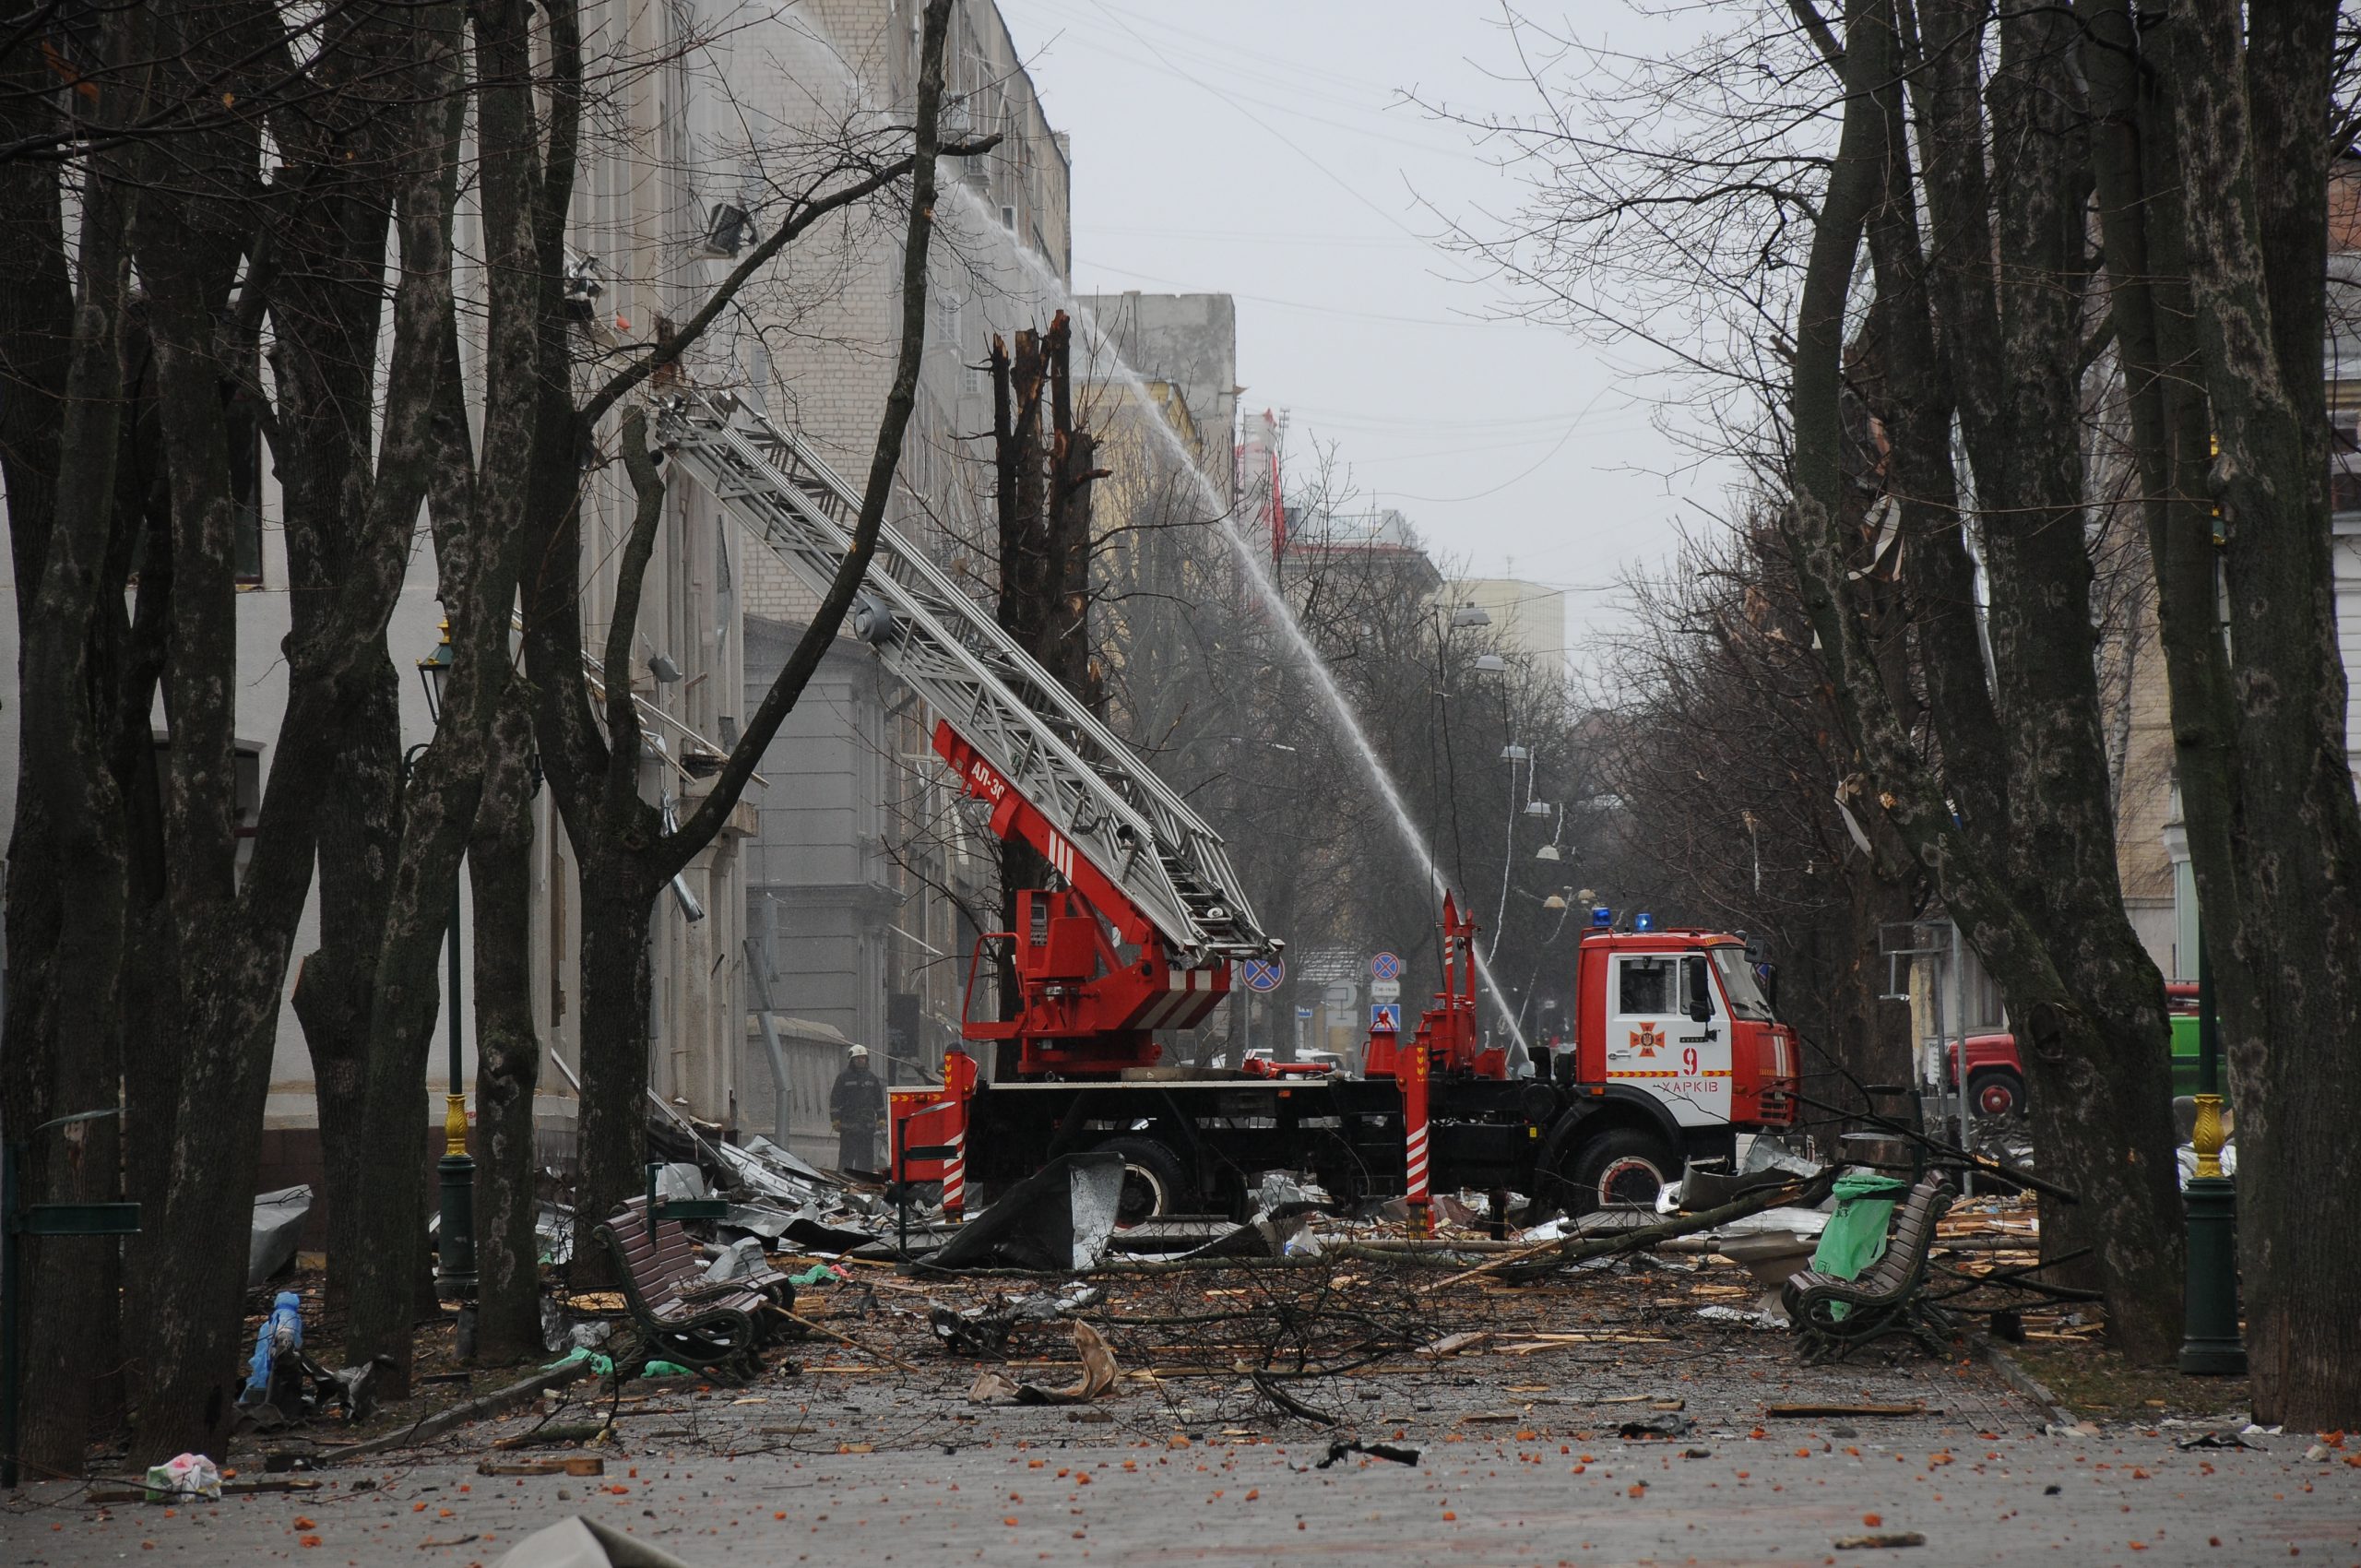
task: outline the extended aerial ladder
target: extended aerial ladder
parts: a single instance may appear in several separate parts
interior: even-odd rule
[[[989,811],[994,832],[1030,844],[1066,883],[1063,889],[1023,892],[1013,945],[1022,995],[1015,1022],[969,1021],[967,1038],[1019,1043],[1018,1075],[1114,1071],[1156,1061],[1153,1030],[1193,1026],[1228,992],[1232,960],[1274,956],[1282,944],[1260,928],[1218,834],[922,552],[884,525],[848,619],[854,635],[935,711],[934,747]],[[733,396],[689,391],[668,396],[657,408],[657,434],[680,464],[816,595],[828,591],[850,550],[861,497],[801,439]]]

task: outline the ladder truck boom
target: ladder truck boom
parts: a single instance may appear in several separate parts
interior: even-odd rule
[[[1275,954],[1282,944],[1260,927],[1219,837],[1136,754],[1005,632],[990,612],[890,525],[884,526],[849,620],[854,635],[872,646],[882,664],[930,704],[939,720],[934,743],[971,793],[992,807],[994,831],[1027,840],[1134,944],[1156,937],[1175,964],[1202,968]],[[670,393],[655,406],[657,434],[682,467],[815,594],[828,590],[849,551],[861,497],[800,437],[730,394]]]

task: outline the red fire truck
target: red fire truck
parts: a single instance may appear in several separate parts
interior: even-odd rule
[[[1207,1208],[1238,1212],[1260,1172],[1306,1170],[1339,1199],[1399,1196],[1424,1206],[1432,1188],[1522,1191],[1538,1211],[1648,1202],[1688,1158],[1729,1157],[1738,1131],[1782,1128],[1793,1120],[1797,1064],[1792,1035],[1773,1018],[1737,936],[1705,931],[1616,929],[1604,909],[1576,947],[1573,1050],[1549,1054],[1540,1074],[1515,1076],[1478,1028],[1473,922],[1446,897],[1441,935],[1443,983],[1406,1044],[1388,1030],[1373,1034],[1359,1075],[1257,1062],[1227,1071],[1164,1064],[1157,1034],[1195,1026],[1228,995],[1238,965],[1276,958],[1283,944],[1260,927],[1219,837],[1121,741],[1014,642],[979,602],[889,526],[884,529],[848,622],[889,672],[911,686],[938,718],[932,743],[998,835],[1030,844],[1052,868],[1058,885],[1018,895],[1016,930],[979,938],[971,965],[963,1035],[976,1051],[949,1052],[941,1087],[891,1090],[892,1173],[902,1183],[939,1182],[951,1214],[1069,1151],[1110,1149],[1126,1160],[1125,1219]],[[825,592],[842,564],[860,499],[796,436],[730,398],[690,391],[660,405],[657,428],[681,465],[815,592]],[[1005,944],[1015,989],[1001,1018],[978,1016],[976,984],[993,944]]]
[[[1573,1044],[1535,1076],[1509,1077],[1505,1051],[1480,1040],[1472,949],[1476,927],[1447,897],[1443,914],[1444,986],[1409,1039],[1373,1031],[1358,1077],[1256,1062],[1241,1072],[1158,1066],[1155,1043],[1134,1029],[1099,1035],[1089,1069],[1045,1071],[1050,1048],[1032,1033],[1036,995],[1069,1024],[1093,1009],[1095,983],[1117,977],[1133,995],[1146,978],[1109,964],[1086,928],[1059,941],[1072,893],[1024,895],[1030,927],[1014,942],[1023,1001],[1014,1020],[970,1022],[967,1038],[1000,1048],[1003,1075],[985,1084],[964,1052],[954,1052],[943,1087],[892,1091],[895,1174],[904,1182],[941,1182],[951,1212],[1063,1153],[1093,1148],[1121,1153],[1128,1168],[1121,1216],[1127,1224],[1159,1213],[1242,1210],[1258,1173],[1277,1169],[1310,1173],[1337,1199],[1400,1196],[1423,1206],[1433,1189],[1512,1190],[1531,1194],[1530,1214],[1648,1203],[1688,1158],[1729,1158],[1738,1131],[1781,1129],[1793,1122],[1797,1061],[1793,1036],[1772,1017],[1738,936],[1692,930],[1616,930],[1603,921],[1577,948]]]

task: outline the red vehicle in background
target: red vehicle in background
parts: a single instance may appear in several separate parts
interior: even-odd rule
[[[1993,1120],[2023,1116],[2026,1111],[2025,1076],[2012,1032],[1995,1032],[1966,1036],[1964,1042],[1968,1096],[1976,1115]],[[2171,1026],[2171,1044],[2174,1093],[2177,1096],[2197,1092],[2197,1026],[2198,987],[2194,982],[2174,981],[2165,985]],[[1952,1079],[1956,1083],[1961,1048],[1955,1043],[1952,1051]]]

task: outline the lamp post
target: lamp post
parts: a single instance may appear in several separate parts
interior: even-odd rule
[[[447,926],[446,1005],[449,1086],[446,1097],[445,1150],[438,1164],[440,1215],[436,1287],[438,1299],[459,1303],[458,1350],[463,1360],[472,1357],[477,1278],[473,1229],[474,1163],[468,1151],[469,1132],[462,1061],[461,915],[458,879],[455,869]],[[418,664],[431,719],[438,731],[454,657],[447,620],[443,622],[439,645]]]
[[[2183,1189],[2188,1228],[2184,1340],[2177,1358],[2180,1372],[2194,1375],[2244,1375],[2248,1361],[2239,1331],[2236,1297],[2235,1182],[2224,1172],[2219,1158],[2225,1141],[2219,1081],[2218,1018],[2209,954],[2201,920],[2197,936],[2199,983],[2199,1086],[2192,1141],[2197,1169]]]
[[[2160,834],[2176,873],[2176,934],[2194,950],[2199,992],[2199,1080],[2191,1142],[2197,1168],[2183,1191],[2187,1229],[2183,1343],[2177,1357],[2179,1371],[2191,1375],[2243,1375],[2248,1368],[2237,1317],[2236,1255],[2236,1186],[2219,1163],[2225,1139],[2216,994],[2201,910],[2197,909],[2180,793],[2174,789],[2171,817]]]

